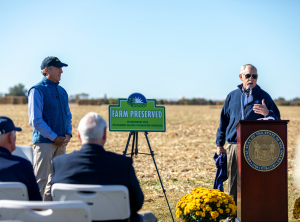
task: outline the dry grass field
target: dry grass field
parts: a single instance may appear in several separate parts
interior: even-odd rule
[[[175,216],[175,207],[177,202],[183,196],[194,188],[199,186],[212,188],[216,169],[212,158],[216,148],[215,143],[215,136],[219,121],[221,106],[166,106],[166,117],[167,131],[164,133],[149,133],[149,139],[155,154],[155,158],[163,181],[172,210]],[[159,221],[172,221],[169,212],[158,178],[151,156],[145,155],[138,155],[134,160],[134,166],[139,180],[145,196],[145,201],[142,210],[150,210],[155,213]],[[297,221],[292,218],[292,208],[296,197],[300,196],[299,185],[294,182],[293,172],[295,149],[297,140],[300,134],[300,107],[279,107],[282,115],[282,119],[290,121],[288,125],[288,168],[289,178],[288,182],[289,192],[289,221]],[[27,105],[0,105],[0,115],[8,116],[13,119],[16,125],[22,127],[24,131],[17,134],[17,145],[31,145],[31,137],[32,129],[28,122]],[[91,111],[99,113],[108,121],[108,107],[103,105],[101,106],[86,106],[70,105],[73,116],[73,137],[67,148],[67,153],[80,149],[80,144],[76,134],[79,121],[86,113]],[[108,139],[105,149],[111,151],[121,154],[124,150],[129,133],[119,132],[108,132]],[[139,152],[149,152],[144,135],[139,132]]]

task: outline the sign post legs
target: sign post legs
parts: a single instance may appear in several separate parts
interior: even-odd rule
[[[145,132],[145,136],[147,141],[151,156],[152,156],[153,161],[156,168],[157,173],[159,178],[162,189],[166,200],[170,211],[171,217],[172,215],[173,222],[174,222],[174,218],[169,204],[165,189],[164,188],[163,183],[160,176],[159,171],[157,167],[156,162],[154,156],[154,150],[153,152],[147,135],[148,133],[149,132]]]
[[[136,157],[138,153],[138,132],[135,132],[136,138],[136,145],[135,152],[134,153]]]
[[[148,153],[139,153],[142,154],[151,155],[157,172],[160,181],[161,187],[168,205],[173,222],[175,221],[170,207],[166,193],[166,191],[164,188],[162,180],[160,176],[159,172],[154,156],[154,150],[153,152],[147,135],[148,133],[149,132],[145,132],[145,136],[147,141],[150,152],[150,154]],[[132,150],[130,154],[132,158],[134,154],[135,155],[137,156],[138,152],[139,154],[138,149],[138,132],[130,132],[129,135],[125,149],[125,151],[123,151],[123,155],[126,156],[129,143],[129,142],[131,138],[132,133],[133,135],[132,148]],[[135,145],[135,149],[134,151],[134,147]]]
[[[127,152],[128,147],[131,137],[134,132],[130,132],[129,135],[126,145],[124,152],[123,150],[123,155],[125,156]]]
[[[134,154],[133,149],[134,151],[135,140],[135,136],[136,136],[135,132],[131,132],[133,133],[133,140],[132,144],[131,157],[132,158]],[[125,155],[126,155],[126,154],[125,153]]]

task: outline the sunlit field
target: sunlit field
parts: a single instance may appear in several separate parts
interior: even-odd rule
[[[215,142],[215,137],[219,122],[219,117],[222,106],[166,106],[166,125],[167,131],[164,133],[150,133],[148,134],[151,145],[154,152],[157,165],[174,215],[176,203],[182,197],[193,189],[200,186],[208,188],[212,188],[216,169],[212,158],[216,149]],[[142,210],[150,210],[156,215],[159,221],[172,221],[170,215],[158,178],[151,156],[140,154],[133,158],[135,170],[145,196],[145,201]],[[298,189],[300,185],[294,182],[293,171],[293,161],[295,153],[296,142],[300,134],[300,107],[290,107],[279,107],[283,120],[290,120],[288,127],[288,170],[289,178],[288,182],[289,194],[289,221],[297,221],[292,218],[292,209],[294,201],[300,194]],[[17,145],[32,145],[31,140],[32,129],[28,122],[27,105],[0,105],[0,115],[8,116],[13,119],[15,125],[22,127],[23,131],[17,134]],[[71,110],[73,117],[73,137],[67,148],[67,153],[80,149],[80,145],[77,135],[77,127],[80,119],[87,113],[92,111],[98,113],[108,121],[108,106],[86,106],[70,105]],[[128,132],[108,132],[108,139],[104,149],[121,154],[124,151],[128,136]],[[139,132],[139,152],[149,153],[149,151],[144,134]],[[127,151],[131,152],[131,145]],[[227,191],[227,182],[224,187]]]

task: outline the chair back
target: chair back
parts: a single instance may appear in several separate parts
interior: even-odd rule
[[[18,182],[0,182],[0,200],[29,200],[27,188],[25,184]]]
[[[12,153],[12,155],[18,156],[23,158],[31,162],[32,164],[33,162],[33,152],[32,147],[28,146],[16,146],[15,152],[14,150]]]
[[[0,220],[21,220],[25,222],[39,222],[37,221],[50,222],[56,221],[58,222],[62,221],[83,222],[90,222],[91,220],[90,210],[88,206],[85,202],[79,201],[53,202],[31,201],[20,201],[0,200]]]
[[[23,222],[25,221],[17,220],[3,220],[0,222]]]
[[[130,208],[128,190],[126,186],[120,185],[88,185],[66,184],[56,183],[51,187],[52,193],[52,197],[54,201],[79,200],[85,201],[90,207],[92,216],[92,220],[125,220],[130,218]]]

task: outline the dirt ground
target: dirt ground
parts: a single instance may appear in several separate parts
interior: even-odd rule
[[[167,131],[164,133],[150,133],[148,134],[151,145],[154,152],[156,161],[173,214],[175,215],[175,206],[179,199],[196,187],[202,186],[203,187],[212,188],[216,169],[212,158],[216,149],[215,142],[215,137],[219,122],[219,117],[222,106],[169,106],[166,106],[166,125]],[[154,165],[151,156],[139,154],[134,160],[134,167],[145,196],[145,201],[142,210],[151,210],[157,217],[159,221],[172,221],[167,204],[162,191]],[[295,199],[300,196],[299,185],[295,183],[294,178],[293,171],[295,151],[297,140],[300,134],[300,107],[290,107],[279,107],[283,120],[290,120],[288,127],[288,172],[289,178],[288,182],[289,188],[289,221],[297,221],[292,219],[292,209]],[[17,134],[17,145],[31,145],[31,137],[32,129],[28,122],[28,114],[27,105],[0,105],[0,115],[11,117],[16,125],[22,127],[23,131]],[[86,106],[70,105],[71,110],[73,117],[73,137],[67,148],[68,153],[80,149],[80,144],[77,136],[77,127],[80,119],[88,112],[97,112],[108,121],[108,106]],[[108,132],[108,139],[104,149],[121,154],[124,151],[128,136],[128,133],[122,132]],[[139,132],[139,152],[149,153],[149,151],[144,134]]]

